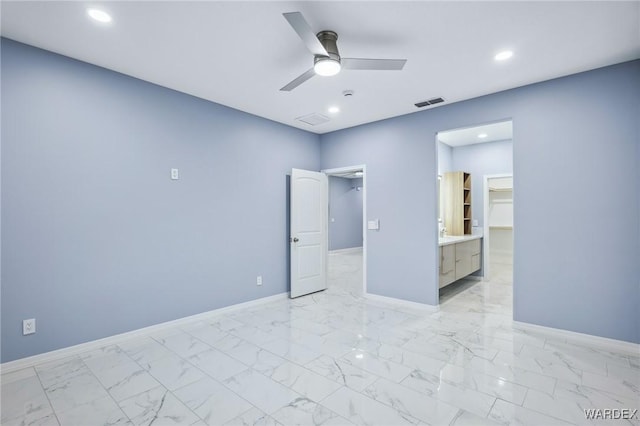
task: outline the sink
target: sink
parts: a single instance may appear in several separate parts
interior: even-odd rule
[[[462,240],[466,237],[462,236],[445,236],[439,238],[439,242],[440,244],[453,242]]]

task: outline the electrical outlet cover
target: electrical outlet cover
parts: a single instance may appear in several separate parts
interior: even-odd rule
[[[23,335],[35,334],[36,330],[36,320],[34,319],[26,319],[28,320],[23,320]]]

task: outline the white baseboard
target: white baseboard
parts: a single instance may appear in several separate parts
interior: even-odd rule
[[[587,334],[577,332],[517,321],[512,321],[518,328],[535,332],[547,334],[554,337],[569,340],[573,342],[577,342],[604,349],[608,349],[632,354],[637,356],[640,352],[640,344]]]
[[[336,254],[353,253],[358,252],[363,250],[363,247],[361,246],[359,247],[354,247],[341,249],[331,250],[330,249],[329,254]]]
[[[439,306],[432,305],[409,301],[402,299],[393,298],[369,293],[365,293],[364,296],[368,299],[373,301],[382,302],[386,304],[400,305],[401,306],[413,309],[419,309],[424,311],[428,313],[439,312]]]
[[[289,292],[282,293],[246,302],[236,304],[158,324],[107,337],[52,351],[0,364],[0,372],[3,374],[34,366],[41,363],[52,361],[62,358],[76,355],[110,345],[121,343],[129,339],[143,337],[166,330],[170,328],[208,319],[224,313],[267,303],[288,298]]]

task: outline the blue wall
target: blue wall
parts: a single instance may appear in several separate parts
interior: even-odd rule
[[[362,221],[363,207],[363,191],[358,191],[356,187],[362,187],[363,183],[363,179],[352,179],[334,176],[329,176],[329,250],[334,250],[358,247],[362,247],[363,241],[363,225]]]
[[[513,143],[510,141],[499,141],[455,147],[452,150],[452,163],[453,171],[462,171],[470,173],[472,177],[472,218],[478,221],[478,227],[484,226],[484,196],[483,191],[484,179],[484,175],[513,173]]]
[[[350,164],[367,164],[367,214],[369,219],[380,218],[381,228],[368,234],[368,291],[376,294],[436,305],[438,301],[437,270],[436,182],[437,170],[435,135],[440,131],[513,118],[514,222],[515,232],[514,251],[514,318],[520,321],[640,343],[640,262],[640,136],[640,61],[635,61],[527,86],[429,110],[322,135],[321,167],[325,169]]]
[[[319,171],[319,136],[311,134],[81,62],[2,39],[2,358],[3,362],[262,297],[287,292],[287,268],[286,177],[292,167]],[[38,333],[22,337],[21,320],[36,317]],[[170,168],[180,169],[180,180],[170,181]],[[264,285],[257,288],[255,276],[263,275]]]
[[[640,131],[640,60],[516,89],[337,132],[320,137],[90,65],[2,39],[2,247],[2,362],[286,291],[287,271],[286,175],[292,167],[316,170],[355,164],[367,164],[368,219],[380,218],[381,229],[368,234],[368,292],[437,305],[436,147],[434,142],[437,131],[514,118],[515,258],[514,316],[516,320],[640,343],[640,263]],[[21,319],[36,317],[38,334],[22,337]],[[180,168],[181,180],[170,181],[169,168]],[[264,287],[255,287],[255,276],[264,275]]]
[[[437,147],[438,174],[442,175],[446,172],[455,171],[453,168],[453,148],[450,146],[439,141],[436,141]]]

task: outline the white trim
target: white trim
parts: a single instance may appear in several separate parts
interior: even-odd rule
[[[363,232],[363,262],[362,266],[363,272],[363,294],[367,294],[367,252],[368,254],[367,245],[367,195],[368,191],[367,174],[366,165],[364,164],[362,165],[363,175],[363,215],[362,222]]]
[[[352,172],[363,171],[363,175],[364,173],[364,168],[367,166],[363,164],[360,165],[356,165],[336,168],[324,169],[320,171],[328,175],[337,175]]]
[[[34,366],[38,364],[59,359],[65,357],[71,356],[113,344],[117,344],[130,339],[138,337],[144,337],[165,330],[169,328],[203,320],[217,316],[223,313],[251,307],[275,301],[288,299],[288,292],[282,293],[250,301],[219,308],[214,310],[166,322],[119,334],[40,354],[0,364],[0,371],[3,374]]]
[[[496,178],[504,178],[509,177],[513,178],[513,173],[506,173],[504,174],[495,174],[483,175],[483,248],[482,252],[483,262],[483,275],[490,278],[490,249],[489,251],[490,243],[489,212],[489,189],[488,180]]]
[[[362,254],[363,252],[362,268],[363,294],[367,294],[367,235],[368,231],[367,226],[367,192],[368,188],[367,181],[367,175],[366,164],[357,165],[337,168],[325,169],[320,171],[330,176],[350,172],[362,171],[363,173],[362,179],[363,179],[362,195],[363,199],[363,213],[362,217],[363,239]]]
[[[522,322],[514,320],[513,322],[517,327],[526,331],[530,331],[547,334],[551,336],[585,344],[595,347],[623,352],[627,352],[634,355],[640,354],[640,344],[619,340],[572,331]]]
[[[376,302],[382,302],[386,304],[399,305],[399,307],[404,307],[414,309],[419,309],[424,311],[427,313],[432,313],[437,312],[440,310],[439,306],[426,304],[400,299],[368,293],[364,293],[365,298],[369,299]]]
[[[329,250],[329,254],[338,254],[353,253],[363,251],[363,247],[352,247],[350,248],[339,249],[333,250]]]
[[[440,203],[442,198],[442,173],[447,173],[440,171],[439,145],[438,132],[436,132],[434,136],[435,144],[435,171],[436,175],[435,184],[436,185],[435,189],[436,197],[434,209],[435,211],[435,216],[437,219],[434,228],[434,240],[436,243],[436,247],[434,261],[435,268],[433,268],[435,289],[434,299],[439,307],[440,303],[440,265],[441,247],[439,243],[441,226],[444,227],[444,219],[441,217],[442,207]]]

